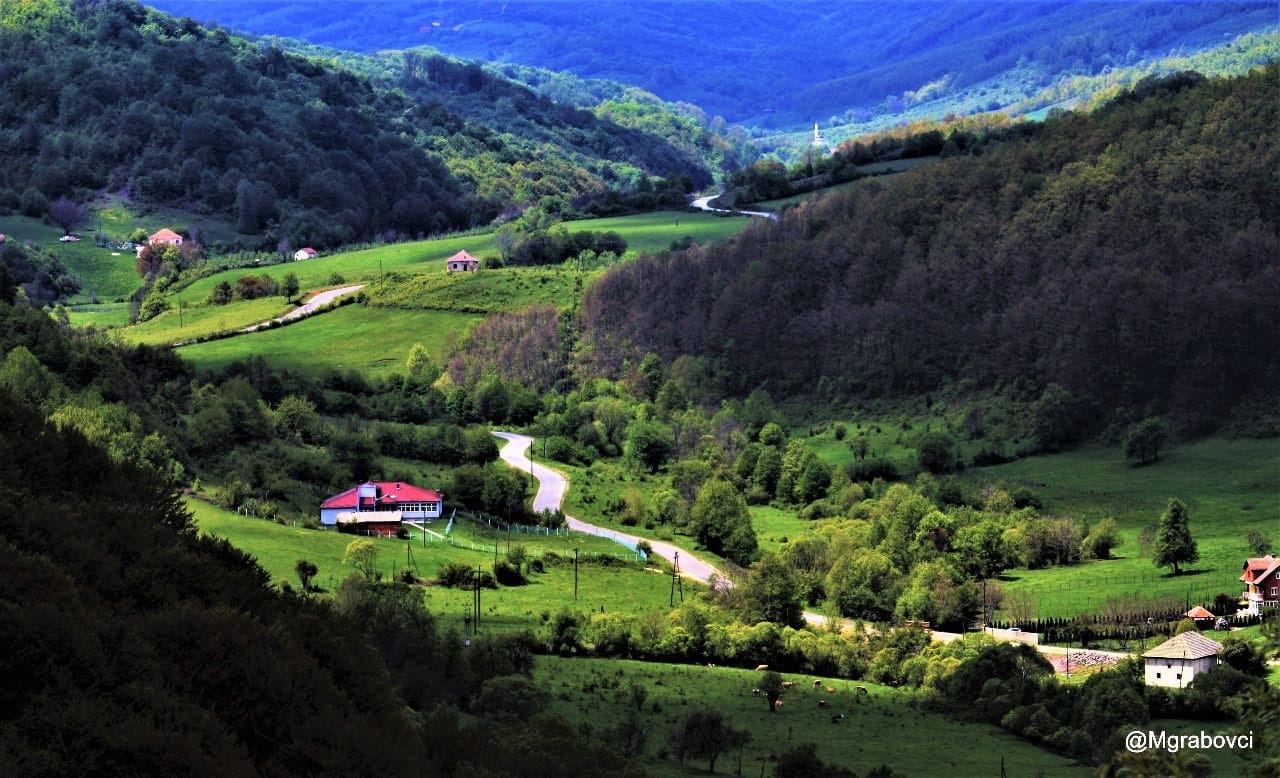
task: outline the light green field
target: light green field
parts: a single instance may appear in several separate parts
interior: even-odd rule
[[[749,508],[760,549],[765,550],[780,551],[786,543],[797,538],[812,527],[813,522],[800,518],[795,512],[765,505],[756,505]]]
[[[782,694],[783,707],[770,714],[764,697],[751,694],[761,675],[749,670],[617,660],[537,657],[534,678],[552,694],[551,709],[578,726],[590,726],[594,737],[621,721],[631,707],[627,691],[635,683],[648,691],[639,716],[650,732],[644,762],[658,776],[706,775],[706,760],[680,765],[674,758],[658,756],[675,729],[694,709],[711,708],[725,715],[732,726],[749,731],[752,737],[742,754],[741,775],[772,775],[775,756],[798,744],[814,743],[821,760],[849,768],[861,776],[885,763],[898,775],[999,776],[1002,760],[1009,776],[1084,776],[1096,773],[988,725],[960,723],[912,703],[910,695],[871,683],[822,678],[822,690],[812,689],[814,676],[783,674],[798,685]],[[723,754],[716,764],[717,774],[736,774],[738,753]],[[819,709],[817,699],[827,698],[831,708]],[[847,717],[837,724],[830,720],[838,712]],[[864,686],[869,694],[859,697],[855,686]],[[827,695],[827,685],[836,691]]]
[[[349,283],[377,281],[380,273],[401,272],[443,272],[445,259],[464,249],[477,256],[496,253],[492,234],[476,236],[456,237],[433,240],[391,244],[363,250],[322,256],[312,259],[257,268],[246,268],[223,271],[197,280],[180,291],[187,299],[206,299],[218,283],[225,281],[233,286],[240,276],[268,274],[280,281],[287,272],[298,276],[302,291],[331,286],[330,275],[339,274]]]
[[[119,256],[113,256],[112,250],[95,246],[93,240],[95,233],[103,233],[113,240],[123,240],[138,227],[150,233],[165,227],[181,231],[193,226],[199,228],[206,243],[216,240],[232,241],[238,236],[225,221],[196,215],[172,209],[157,208],[145,213],[138,212],[112,198],[90,210],[83,225],[74,233],[83,239],[78,242],[61,243],[62,229],[39,220],[19,215],[0,216],[0,232],[18,241],[29,240],[53,252],[81,281],[81,291],[71,302],[89,302],[91,293],[96,293],[101,302],[109,302],[132,293],[139,286],[134,254],[127,251],[118,252]]]
[[[546,573],[530,573],[528,585],[482,591],[482,628],[505,630],[538,628],[542,623],[542,612],[574,609],[638,614],[668,608],[670,576],[660,568],[645,569],[635,563],[606,566],[584,562],[579,566],[578,599],[574,601],[572,550],[578,548],[584,559],[590,553],[625,554],[625,548],[594,537],[575,534],[559,537],[529,537],[525,547],[533,557],[555,552],[566,561],[545,567]],[[341,563],[346,547],[356,537],[332,531],[311,530],[240,515],[190,498],[186,502],[202,532],[227,538],[232,544],[255,557],[275,581],[298,585],[294,567],[299,559],[308,559],[320,568],[315,583],[330,592],[355,569]],[[434,541],[424,543],[421,535],[414,530],[411,540],[373,538],[378,548],[377,566],[387,580],[413,563],[416,577],[432,580],[442,564],[461,562],[491,571],[494,558],[491,550],[475,551]],[[432,585],[423,588],[427,608],[438,615],[444,624],[460,623],[464,607],[471,602],[472,592]],[[460,540],[486,542],[483,532],[471,532],[455,521],[455,532]],[[438,519],[431,528],[442,533],[447,522]],[[499,558],[505,558],[506,543],[499,543]],[[686,596],[696,586],[686,582]],[[518,545],[519,534],[511,544]]]
[[[181,312],[175,307],[148,321],[120,330],[119,334],[126,342],[153,345],[169,344],[190,340],[203,335],[238,329],[276,317],[296,307],[286,303],[283,297],[274,296],[255,300],[239,301],[220,306],[209,304],[191,305],[186,303]]]
[[[474,313],[486,313],[515,310],[538,304],[569,306],[580,294],[580,288],[594,273],[579,274],[565,266],[517,267],[482,270],[478,272],[448,273],[442,268],[395,280],[382,287],[371,287],[368,291],[373,305],[409,308],[428,308]]]
[[[315,259],[270,266],[257,270],[248,269],[228,270],[195,281],[183,291],[191,299],[204,299],[220,281],[234,284],[237,278],[248,273],[267,273],[279,278],[288,271],[296,274],[304,291],[328,285],[330,276],[335,273],[342,275],[347,282],[378,280],[380,273],[444,273],[444,260],[463,249],[478,257],[497,254],[493,233],[394,244],[358,251],[322,256]],[[628,243],[628,253],[664,250],[674,241],[688,234],[702,243],[722,239],[740,230],[748,222],[745,217],[720,217],[713,214],[660,211],[647,214],[567,222],[562,226],[571,232],[586,231],[617,231]]]
[[[106,303],[96,305],[90,304],[76,305],[69,308],[69,318],[72,325],[78,327],[95,326],[99,328],[111,328],[126,327],[129,321],[130,307],[129,303]]]
[[[140,285],[135,264],[137,258],[130,252],[118,252],[120,256],[113,256],[111,250],[94,246],[92,232],[87,229],[76,230],[82,241],[63,243],[57,240],[64,234],[60,227],[43,224],[40,220],[18,215],[0,216],[0,233],[4,233],[8,240],[20,242],[28,240],[56,255],[67,268],[80,279],[81,292],[72,298],[72,302],[88,302],[94,292],[103,303],[130,295]]]
[[[973,482],[1014,481],[1024,483],[1041,495],[1049,514],[1077,516],[1091,522],[1106,516],[1115,516],[1125,543],[1116,551],[1117,559],[1036,570],[1008,570],[1006,589],[1032,591],[1041,616],[1067,616],[1096,609],[1110,597],[1172,595],[1202,604],[1218,593],[1240,594],[1240,567],[1248,553],[1243,536],[1251,529],[1259,529],[1280,540],[1280,440],[1207,440],[1180,445],[1163,454],[1159,462],[1147,467],[1130,467],[1119,448],[1092,448],[1051,456],[1037,456],[1004,465],[965,472],[964,479]],[[1166,568],[1155,568],[1150,557],[1140,555],[1137,537],[1142,528],[1157,521],[1172,496],[1181,498],[1190,508],[1190,528],[1202,558],[1181,576],[1172,576]]]
[[[267,360],[273,367],[300,370],[334,369],[359,371],[370,376],[381,376],[403,370],[410,349],[416,343],[421,342],[433,357],[438,359],[447,352],[447,344],[478,320],[478,316],[445,311],[378,308],[352,304],[286,326],[183,347],[178,350],[184,358],[201,368],[220,368],[235,361],[257,356]]]
[[[709,243],[729,237],[744,228],[750,221],[749,217],[716,214],[708,212],[657,211],[648,213],[625,216],[582,220],[568,222],[563,225],[569,232],[588,231],[616,231],[626,240],[628,248],[627,253],[650,253],[666,250],[672,242],[689,235],[698,243]]]
[[[198,500],[187,499],[186,504],[191,511],[201,532],[226,538],[238,548],[254,556],[275,581],[299,585],[294,568],[298,559],[308,559],[320,568],[315,583],[330,592],[356,569],[341,563],[346,547],[356,537],[336,532],[307,529],[297,526],[287,526],[263,519],[242,516]],[[425,575],[433,575],[441,564],[457,561],[470,563],[485,556],[481,554],[454,548],[445,544],[430,544],[424,553],[415,553],[415,560]],[[404,540],[373,538],[378,548],[377,567],[387,579],[405,567],[406,553]],[[413,551],[418,552],[421,548],[420,543]]]

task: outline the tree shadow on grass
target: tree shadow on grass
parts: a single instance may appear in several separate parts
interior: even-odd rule
[[[1180,572],[1176,574],[1170,571],[1159,576],[1162,580],[1176,580],[1194,577],[1202,574],[1206,574],[1216,572],[1212,569],[1184,569]]]

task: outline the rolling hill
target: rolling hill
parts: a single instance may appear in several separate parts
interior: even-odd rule
[[[429,46],[458,56],[536,66],[635,85],[668,100],[692,103],[731,122],[792,129],[849,113],[894,114],[939,92],[957,92],[1013,73],[1014,91],[987,98],[1013,102],[1066,76],[1089,75],[1170,53],[1212,47],[1246,32],[1275,29],[1274,4],[1263,2],[992,2],[916,2],[800,3],[764,0],[689,3],[661,0],[636,3],[553,2],[500,2],[351,0],[319,6],[299,0],[157,0],[159,7],[253,32],[283,34],[334,47],[362,51]]]

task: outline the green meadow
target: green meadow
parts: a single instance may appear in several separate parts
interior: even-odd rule
[[[94,326],[100,328],[117,328],[129,326],[130,305],[126,303],[113,303],[91,304],[76,304],[69,307],[69,319],[72,325],[78,327]]]
[[[216,369],[250,357],[261,357],[277,368],[309,371],[323,369],[354,370],[370,376],[382,376],[403,371],[408,354],[414,343],[422,343],[433,357],[439,360],[448,350],[448,344],[481,317],[447,311],[390,309],[352,304],[285,326],[182,347],[178,353],[198,367]]]
[[[546,559],[545,573],[529,573],[527,585],[482,590],[482,628],[505,630],[538,628],[544,623],[543,614],[564,610],[622,612],[634,615],[668,608],[671,578],[663,567],[644,567],[636,563],[602,564],[588,560],[588,554],[627,555],[625,548],[602,539],[573,533],[567,536],[512,536],[511,547],[524,545],[531,558]],[[299,559],[308,559],[320,568],[315,583],[330,592],[356,569],[342,563],[345,549],[355,536],[332,531],[308,529],[240,515],[190,498],[186,502],[201,532],[219,536],[254,557],[276,582],[298,583],[294,567]],[[409,540],[373,538],[378,550],[377,569],[389,580],[408,567],[421,579],[433,580],[438,569],[446,563],[462,563],[492,571],[494,540],[501,560],[507,551],[506,533],[491,533],[458,520],[450,537],[463,543],[482,545],[482,550],[456,547],[413,531]],[[426,607],[448,624],[459,621],[466,605],[471,604],[472,592],[433,585],[422,587]],[[582,561],[578,573],[578,598],[574,599],[573,549],[579,549]],[[430,528],[442,534],[447,521],[437,519]],[[686,581],[686,595],[698,587]]]
[[[237,302],[222,306],[207,304],[192,305],[184,304],[180,311],[177,306],[149,320],[120,330],[120,337],[127,342],[152,345],[166,345],[189,340],[208,334],[239,329],[262,322],[283,314],[296,306],[286,303],[283,297],[275,296]]]
[[[51,251],[80,280],[81,291],[72,298],[71,302],[90,302],[95,294],[100,301],[107,302],[129,295],[137,288],[139,281],[135,265],[136,258],[131,251],[116,252],[94,245],[92,231],[77,230],[83,240],[63,243],[58,240],[64,234],[60,227],[43,224],[40,220],[18,215],[0,216],[0,232],[7,236],[6,240],[21,242],[29,240],[39,247]]]
[[[225,221],[195,215],[174,209],[156,208],[143,213],[128,207],[115,198],[109,198],[105,203],[91,208],[83,224],[75,233],[82,241],[62,243],[58,240],[63,234],[61,228],[19,214],[0,216],[0,232],[18,241],[30,240],[41,247],[51,250],[81,281],[81,292],[72,299],[72,303],[88,303],[95,294],[103,303],[130,295],[139,285],[134,254],[128,251],[117,252],[94,245],[94,233],[103,233],[114,241],[125,240],[136,228],[151,233],[165,227],[181,231],[193,227],[200,229],[204,241],[229,241],[239,237]]]
[[[393,272],[444,272],[444,260],[463,249],[477,256],[496,252],[492,234],[475,236],[456,237],[384,245],[357,251],[323,255],[317,258],[255,268],[244,268],[222,271],[196,280],[179,291],[190,300],[207,299],[215,286],[224,281],[233,286],[240,276],[268,274],[279,280],[287,273],[295,273],[304,291],[341,285],[330,280],[334,274],[342,276],[345,283],[374,282],[383,274]]]
[[[844,766],[861,776],[882,765],[892,766],[895,775],[999,776],[1002,763],[1010,776],[1084,776],[1096,773],[988,725],[959,723],[914,702],[912,695],[871,683],[822,678],[819,690],[812,687],[813,675],[783,674],[797,685],[782,694],[783,705],[772,714],[764,697],[751,694],[761,675],[751,670],[604,659],[537,657],[533,678],[551,693],[550,709],[598,737],[634,710],[628,691],[634,683],[646,691],[639,718],[650,732],[642,761],[657,776],[707,775],[705,759],[681,765],[670,755],[669,738],[684,719],[698,708],[710,708],[723,714],[732,725],[752,735],[740,756],[736,751],[722,755],[715,765],[718,774],[771,775],[777,756],[794,746],[813,742],[822,761]],[[833,724],[831,716],[842,713],[846,719]],[[827,699],[830,708],[818,708],[818,699]],[[868,694],[859,696],[856,686],[866,687]]]
[[[366,290],[373,305],[406,308],[427,308],[474,313],[487,313],[516,310],[532,305],[568,306],[580,295],[580,287],[593,273],[582,274],[563,266],[517,267],[482,270],[478,272],[446,273],[442,267],[437,270],[389,280],[385,285],[374,285]]]
[[[1244,534],[1256,528],[1276,539],[1280,538],[1280,441],[1208,439],[1172,447],[1152,466],[1132,467],[1119,449],[1093,447],[1057,455],[1032,457],[1008,464],[968,471],[962,476],[972,484],[1005,480],[1026,484],[1042,496],[1047,514],[1079,517],[1089,523],[1110,515],[1117,520],[1123,539],[1114,559],[1038,570],[1010,570],[1004,575],[1006,590],[1031,592],[1041,616],[1068,616],[1097,609],[1109,598],[1158,595],[1184,598],[1193,604],[1211,601],[1216,593],[1239,594],[1243,587],[1238,580],[1243,559],[1249,554]],[[1142,553],[1137,538],[1143,528],[1156,522],[1171,497],[1178,497],[1189,506],[1191,532],[1197,543],[1201,559],[1179,576],[1155,567],[1150,556]]]
[[[619,233],[628,244],[627,254],[665,251],[671,243],[687,236],[699,243],[709,243],[727,238],[743,229],[750,221],[750,217],[727,215],[698,211],[657,211],[626,216],[580,220],[563,223],[563,227],[570,232],[593,231]]]

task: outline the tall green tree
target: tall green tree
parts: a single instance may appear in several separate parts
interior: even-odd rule
[[[1149,417],[1131,427],[1126,435],[1124,446],[1126,458],[1141,464],[1149,464],[1158,460],[1160,449],[1165,446],[1169,436],[1168,427],[1164,420],[1156,417]]]
[[[791,568],[776,554],[766,553],[753,566],[747,579],[740,592],[740,616],[745,623],[750,624],[766,621],[799,629],[803,623],[803,616],[799,593],[799,587]]]
[[[1177,498],[1171,498],[1165,511],[1158,521],[1155,544],[1154,563],[1158,568],[1172,566],[1174,575],[1181,574],[1181,565],[1198,561],[1199,555],[1197,545],[1189,529],[1189,513],[1186,505]]]
[[[286,302],[291,302],[294,297],[298,294],[300,287],[299,279],[295,273],[289,272],[284,277],[281,287],[281,292],[286,298]]]
[[[722,554],[737,564],[746,565],[754,558],[758,546],[756,536],[746,504],[731,483],[718,478],[707,481],[699,491],[691,510],[691,519],[698,542],[714,553]]]

